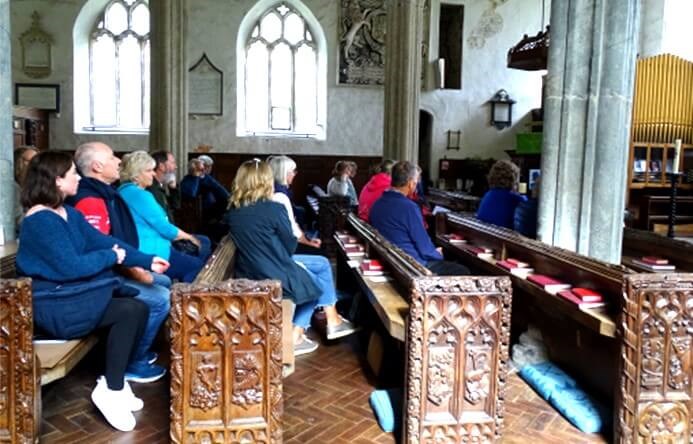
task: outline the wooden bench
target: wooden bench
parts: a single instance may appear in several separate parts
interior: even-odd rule
[[[43,341],[39,340],[34,343],[33,350],[39,359],[40,367],[40,381],[42,386],[66,376],[74,367],[94,346],[98,341],[97,335],[91,335],[84,338],[66,341],[54,340]],[[0,246],[0,278],[12,278],[16,277],[15,261],[17,249],[17,243],[13,241]],[[32,333],[33,331],[33,318],[32,320]]]
[[[503,426],[503,396],[507,370],[511,293],[509,279],[484,277],[436,277],[405,253],[391,244],[369,225],[350,213],[347,219],[348,230],[364,244],[367,257],[380,260],[389,274],[388,282],[376,282],[362,275],[349,262],[343,248],[339,248],[339,266],[350,268],[354,280],[358,281],[386,330],[393,338],[403,343],[405,364],[404,443],[431,442],[432,437],[444,432],[447,442],[460,442],[478,433],[480,442],[490,442],[501,438]],[[374,345],[372,337],[369,348]]]
[[[344,228],[347,215],[351,212],[350,199],[345,196],[328,196],[320,186],[313,185],[311,189],[312,194],[306,197],[309,208],[318,222],[318,229],[323,248],[332,256],[336,250],[333,236],[335,232]]]
[[[693,272],[693,243],[670,238],[663,235],[647,231],[629,228],[624,228],[623,236],[622,257],[622,264],[638,272],[651,272],[651,270],[634,263],[632,259],[639,259],[645,256],[655,256],[667,259],[676,267],[676,272]]]
[[[551,359],[593,392],[611,400],[614,413],[613,442],[686,442],[690,440],[691,427],[693,363],[690,326],[693,321],[690,308],[693,304],[693,274],[636,274],[621,265],[611,265],[524,237],[510,230],[487,224],[473,218],[447,213],[437,217],[437,243],[444,247],[447,254],[456,257],[471,268],[492,275],[506,275],[512,280],[514,302],[512,317],[512,326],[514,339],[530,322],[540,328]],[[576,286],[593,288],[603,293],[609,305],[604,313],[594,309],[581,309],[496,265],[496,261],[510,257],[528,262],[536,273],[552,276]],[[494,249],[495,259],[484,259],[465,249],[463,244],[451,244],[443,235],[458,232],[471,244]]]
[[[282,388],[282,372],[289,373],[293,370],[292,316],[294,304],[281,298],[281,284],[277,281],[254,281],[243,279],[232,279],[235,245],[228,235],[222,241],[192,284],[177,284],[173,287],[170,325],[171,337],[171,409],[170,438],[173,443],[204,442],[281,442],[283,401]]]
[[[471,195],[467,193],[443,190],[436,188],[429,188],[426,197],[431,206],[440,206],[456,212],[475,212],[477,209],[481,199],[479,197]]]

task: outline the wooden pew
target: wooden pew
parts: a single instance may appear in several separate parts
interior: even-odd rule
[[[629,228],[624,228],[623,236],[622,257],[622,264],[632,269],[637,272],[651,272],[651,270],[633,262],[633,259],[639,259],[645,256],[655,256],[668,259],[670,263],[676,266],[676,272],[693,272],[693,243],[683,241],[666,237],[665,235],[658,234],[648,231],[640,230]]]
[[[171,405],[170,438],[173,443],[202,442],[281,442],[283,401],[282,392],[282,378],[283,364],[288,366],[286,375],[293,370],[292,318],[294,305],[288,300],[281,300],[281,284],[277,281],[254,281],[243,279],[232,279],[235,245],[228,235],[221,242],[193,284],[176,284],[173,289],[170,326],[171,332]]]
[[[333,236],[335,232],[344,228],[347,216],[351,210],[349,198],[344,196],[328,196],[321,187],[314,184],[311,190],[313,196],[307,196],[309,207],[314,214],[318,222],[318,228],[323,248],[332,256],[336,250]]]
[[[353,277],[361,282],[370,302],[389,333],[395,338],[405,343],[405,381],[403,443],[432,442],[433,437],[443,433],[447,442],[462,442],[470,436],[478,435],[480,442],[491,442],[501,438],[503,428],[504,388],[507,370],[511,292],[509,279],[486,277],[437,277],[386,240],[369,225],[350,213],[348,220],[348,230],[365,244],[368,257],[379,259],[390,274],[391,282],[376,283],[354,270]],[[340,248],[341,262],[347,259],[344,250]]]
[[[524,237],[510,230],[487,224],[473,218],[448,213],[439,215],[437,221],[437,241],[449,255],[453,255],[472,268],[493,275],[506,275],[512,280],[514,303],[512,318],[513,338],[531,322],[540,328],[551,359],[596,394],[612,400],[615,425],[613,430],[614,442],[689,442],[691,429],[693,363],[690,326],[685,333],[683,325],[691,325],[691,307],[693,303],[693,274],[635,274],[623,266],[611,265]],[[494,259],[482,259],[462,246],[450,243],[441,235],[458,232],[471,244],[495,249],[495,259],[513,258],[530,263],[537,273],[552,276],[576,286],[594,288],[603,293],[609,304],[605,312],[587,309],[583,310],[496,265]]]
[[[453,191],[449,191],[436,188],[429,188],[426,197],[431,206],[440,206],[456,212],[475,212],[477,209],[480,201],[479,197],[465,193]]]
[[[41,411],[40,365],[34,351],[32,340],[33,332],[33,315],[31,291],[31,281],[27,279],[0,279],[0,442],[19,443],[38,443]]]

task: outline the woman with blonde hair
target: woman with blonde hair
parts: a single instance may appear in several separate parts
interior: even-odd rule
[[[296,355],[309,353],[317,349],[317,344],[305,336],[305,329],[309,327],[312,314],[316,307],[323,306],[327,320],[327,339],[335,339],[357,331],[353,325],[338,314],[335,306],[336,296],[329,262],[323,256],[292,256],[297,246],[297,240],[292,231],[286,209],[283,205],[272,200],[274,191],[273,172],[267,163],[254,159],[245,162],[240,166],[233,183],[230,201],[230,209],[225,218],[230,228],[230,234],[237,248],[235,271],[238,276],[253,279],[276,279],[282,282],[283,296],[294,301],[296,305],[294,320],[294,351]]]
[[[155,160],[145,151],[135,151],[124,156],[120,171],[121,184],[118,189],[120,194],[127,204],[134,219],[140,243],[139,247],[142,252],[158,255],[169,261],[171,265],[166,274],[173,279],[177,279],[183,282],[192,282],[203,266],[206,259],[209,255],[209,248],[203,248],[199,239],[174,225],[170,222],[165,211],[157,202],[154,197],[146,188],[152,185],[154,177]],[[197,256],[180,252],[172,247],[173,240],[186,240],[191,242],[197,247],[199,252]]]

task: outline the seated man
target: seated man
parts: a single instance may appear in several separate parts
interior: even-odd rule
[[[177,168],[176,160],[172,153],[164,150],[154,152],[150,154],[156,163],[153,184],[146,189],[154,195],[154,196],[159,205],[165,210],[170,221],[174,222],[173,211],[180,208],[180,193],[176,183],[176,176],[175,172]]]
[[[189,174],[186,175],[181,182],[181,192],[183,197],[193,199],[200,195],[202,198],[202,206],[205,219],[219,219],[224,213],[228,205],[229,193],[211,174],[212,171],[213,161],[209,156],[203,155],[195,159],[191,160],[189,167]]]
[[[112,149],[107,145],[99,142],[90,142],[77,147],[74,160],[82,177],[79,183],[77,194],[69,198],[67,202],[81,212],[92,226],[104,234],[110,235],[136,248],[139,248],[139,239],[132,215],[124,201],[111,185],[119,179],[119,166],[121,162],[113,153]],[[149,350],[161,325],[168,316],[170,308],[170,292],[171,280],[165,275],[150,272],[138,267],[128,268],[120,267],[119,271],[127,278],[124,282],[140,291],[136,297],[149,306],[149,315],[144,332],[126,371],[125,378],[135,382],[150,382],[161,378],[165,373],[165,369],[155,364],[157,354]]]
[[[370,211],[370,222],[384,237],[434,273],[438,275],[464,275],[469,274],[469,270],[464,266],[460,264],[443,260],[441,248],[436,249],[425,230],[422,214],[418,205],[409,198],[416,188],[419,177],[419,170],[417,166],[407,161],[400,161],[393,166],[391,176],[391,188],[383,193],[381,197],[374,203]]]

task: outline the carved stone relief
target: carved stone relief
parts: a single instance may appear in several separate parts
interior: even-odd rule
[[[342,0],[340,8],[339,31],[339,83],[346,84],[369,85],[384,85],[384,75],[386,17],[385,4],[384,0]]]

